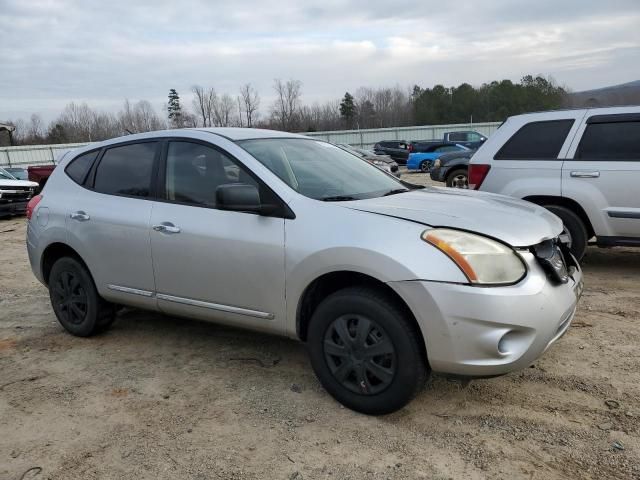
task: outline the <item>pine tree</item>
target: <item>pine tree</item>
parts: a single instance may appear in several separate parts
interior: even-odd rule
[[[347,128],[351,128],[353,120],[356,115],[356,106],[354,102],[354,97],[348,92],[346,92],[340,104],[340,115],[345,121]]]
[[[177,128],[181,128],[183,125],[182,111],[180,103],[180,98],[176,90],[172,88],[169,92],[168,99],[167,109],[169,121],[172,127]]]

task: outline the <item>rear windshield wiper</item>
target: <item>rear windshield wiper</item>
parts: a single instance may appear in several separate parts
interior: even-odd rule
[[[345,201],[356,200],[356,198],[352,196],[341,195],[337,195],[335,196],[329,196],[320,198],[320,200],[327,202],[341,201]]]
[[[410,189],[403,188],[401,189],[394,189],[387,192],[382,196],[388,196],[396,194],[408,192],[409,190]]]

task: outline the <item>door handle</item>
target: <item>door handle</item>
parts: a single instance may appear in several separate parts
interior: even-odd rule
[[[599,171],[571,171],[569,176],[576,178],[597,178],[601,175]]]
[[[83,211],[77,211],[70,214],[70,218],[79,221],[83,222],[84,221],[88,221],[91,217]]]
[[[153,230],[158,232],[170,234],[176,234],[181,232],[181,229],[167,222],[162,224],[153,225]]]

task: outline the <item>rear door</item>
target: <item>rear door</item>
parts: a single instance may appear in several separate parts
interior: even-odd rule
[[[589,216],[600,242],[635,239],[640,240],[640,140],[640,112],[635,112],[587,115],[567,159],[564,163],[562,175],[562,194],[582,204]],[[632,109],[616,109],[617,112]]]
[[[486,159],[482,158],[486,153],[494,152],[492,148],[481,148],[473,158],[473,163],[486,163],[491,165],[488,175],[481,186],[481,190],[522,198],[533,195],[561,196],[561,174],[563,160],[584,115],[584,110],[549,112],[539,117],[527,115],[510,118],[505,125],[495,133],[491,140],[503,142],[493,158]],[[509,138],[501,137],[509,132],[513,132]]]
[[[101,295],[111,301],[147,308],[156,308],[154,294],[155,289],[150,246],[149,228],[152,206],[152,187],[158,153],[159,141],[143,141],[116,145],[106,148],[91,169],[82,189],[76,195],[67,222],[70,245],[75,248],[88,265]],[[80,158],[69,164],[66,170],[67,174],[79,183],[83,176]]]

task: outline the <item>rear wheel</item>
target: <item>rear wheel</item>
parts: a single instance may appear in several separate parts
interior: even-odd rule
[[[468,173],[467,169],[456,169],[449,173],[446,179],[446,186],[456,188],[468,189]]]
[[[74,335],[86,337],[107,329],[113,322],[115,318],[115,311],[112,304],[108,303],[99,296],[92,278],[85,266],[74,257],[62,257],[54,263],[49,276],[49,289],[51,304],[58,320],[65,329]]]
[[[422,336],[407,315],[393,299],[376,290],[352,286],[334,293],[321,302],[312,316],[308,334],[308,346],[313,368],[324,388],[337,400],[349,408],[363,413],[376,415],[394,412],[407,404],[422,388],[429,372],[421,348]]]
[[[430,169],[430,163],[427,161],[423,161],[420,165],[420,170],[424,173],[428,173]]]
[[[571,252],[578,261],[581,261],[585,253],[587,245],[588,237],[587,229],[579,216],[569,209],[565,207],[553,205],[545,205],[547,209],[556,215],[562,220],[564,228],[560,238],[561,242],[565,243]]]

